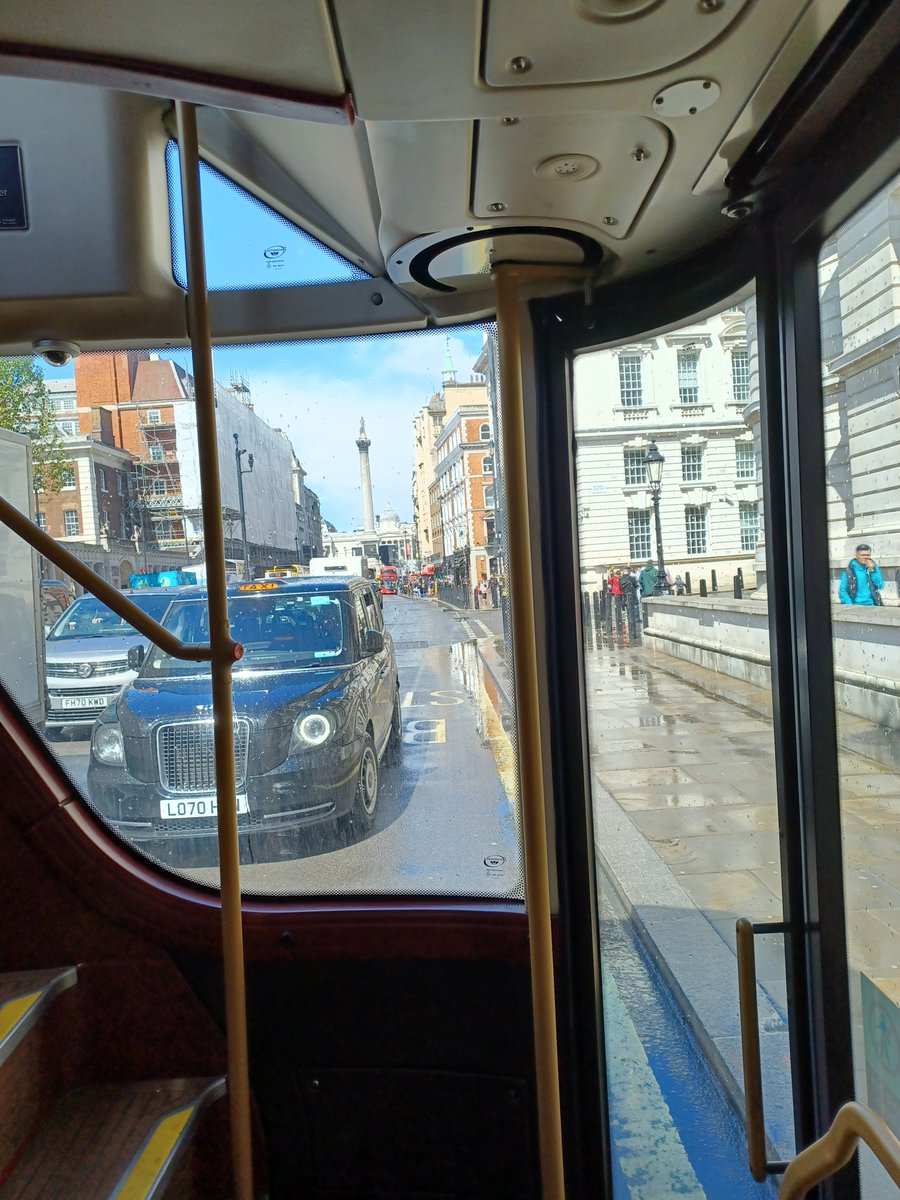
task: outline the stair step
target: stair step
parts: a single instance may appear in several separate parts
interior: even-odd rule
[[[37,1021],[46,1008],[59,993],[78,982],[76,967],[69,968],[0,974],[0,1066],[6,1061]]]
[[[225,1078],[144,1081],[126,1084],[95,1085],[74,1090],[63,1097],[25,1149],[0,1193],[0,1200],[146,1200],[161,1196],[188,1144],[192,1128],[202,1108],[226,1093]]]

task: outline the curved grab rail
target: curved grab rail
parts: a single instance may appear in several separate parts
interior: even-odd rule
[[[176,658],[192,661],[209,661],[212,657],[212,649],[209,643],[188,644],[179,640],[120,591],[89,568],[6,500],[0,497],[0,520],[42,555],[74,579],[165,652]]]
[[[849,1161],[861,1140],[874,1153],[893,1181],[900,1187],[900,1141],[883,1121],[871,1109],[853,1100],[840,1108],[828,1132],[795,1157],[784,1174],[778,1200],[803,1200],[812,1188],[830,1177]]]

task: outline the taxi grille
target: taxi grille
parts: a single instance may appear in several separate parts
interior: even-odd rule
[[[163,788],[170,792],[182,794],[209,794],[216,790],[213,721],[205,720],[164,725],[158,729],[156,738],[160,780]],[[242,789],[245,783],[249,740],[249,721],[239,718],[234,724],[234,750],[237,788]]]

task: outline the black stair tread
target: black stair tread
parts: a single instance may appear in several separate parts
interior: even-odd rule
[[[108,1200],[147,1142],[157,1122],[169,1114],[193,1105],[198,1108],[224,1092],[224,1079],[190,1078],[118,1084],[102,1084],[76,1089],[62,1098],[25,1150],[0,1194],[4,1200]]]

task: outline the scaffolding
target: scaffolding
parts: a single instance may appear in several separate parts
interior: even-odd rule
[[[139,458],[134,467],[134,483],[137,521],[148,549],[179,551],[189,556],[193,547],[202,545],[202,537],[189,538],[185,518],[179,463],[177,453],[174,416],[163,417],[165,409],[171,408],[172,401],[162,401],[157,408],[152,405],[140,406],[137,413],[140,442]]]

